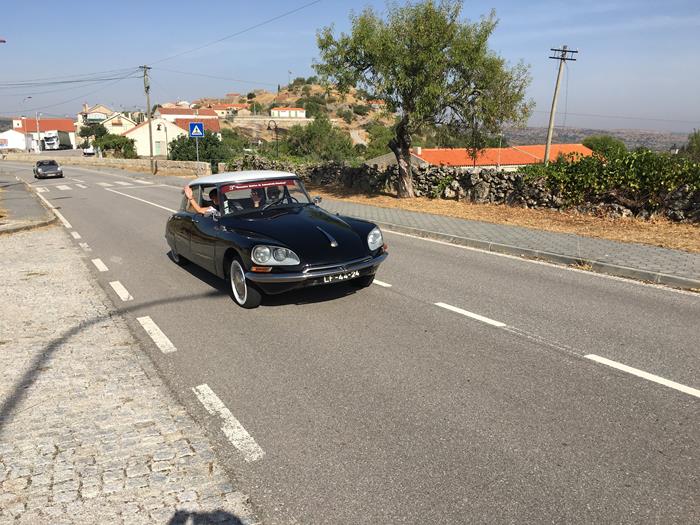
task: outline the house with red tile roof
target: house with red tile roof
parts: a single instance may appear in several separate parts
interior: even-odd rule
[[[545,145],[526,145],[501,148],[486,148],[478,152],[475,160],[471,154],[471,150],[464,148],[425,148],[417,147],[411,149],[412,162],[413,166],[444,166],[460,168],[495,169],[506,171],[514,171],[520,167],[544,162]],[[555,160],[561,156],[591,156],[594,152],[581,144],[553,144],[550,149],[550,160]],[[369,160],[364,164],[385,167],[396,163],[394,153],[389,153]]]
[[[12,129],[27,136],[27,140],[31,149],[37,150],[39,137],[41,134],[43,142],[43,134],[46,132],[64,132],[68,134],[72,147],[76,148],[76,130],[74,121],[72,119],[60,118],[55,118],[15,117],[12,119],[13,125]]]
[[[206,119],[218,119],[217,112],[210,108],[205,108],[195,109],[180,107],[164,108],[166,107],[158,107],[152,116],[155,118],[163,118],[172,122],[179,118],[180,119],[195,119],[199,121],[202,121]]]
[[[153,152],[154,156],[166,158],[169,152],[169,144],[174,140],[180,137],[189,135],[189,122],[202,122],[205,130],[217,134],[218,138],[221,139],[221,129],[218,119],[183,118],[178,118],[173,121],[160,117],[152,118],[152,128]],[[141,157],[150,156],[148,122],[147,120],[121,134],[134,140],[137,155]]]

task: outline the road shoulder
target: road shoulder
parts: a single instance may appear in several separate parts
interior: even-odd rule
[[[14,519],[21,523],[119,523],[186,522],[189,516],[196,522],[255,523],[254,513],[246,496],[236,491],[214,455],[211,444],[182,406],[174,399],[103,290],[96,284],[84,261],[61,228],[47,228],[0,236],[0,248],[4,261],[3,299],[0,309],[0,521]]]

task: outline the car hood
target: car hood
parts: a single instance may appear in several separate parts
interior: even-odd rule
[[[342,219],[316,206],[311,205],[288,208],[272,209],[262,213],[235,218],[229,225],[239,230],[243,230],[253,237],[258,236],[273,240],[293,250],[300,258],[303,264],[327,264],[338,263],[363,257],[369,254],[365,234],[356,231]]]

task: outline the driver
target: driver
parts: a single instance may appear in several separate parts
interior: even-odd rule
[[[208,216],[214,215],[219,213],[219,203],[218,194],[216,188],[212,189],[209,193],[209,198],[213,204],[205,208],[200,206],[193,198],[192,188],[187,184],[184,189],[184,193],[189,203],[196,213]]]
[[[260,207],[264,204],[264,190],[260,188],[252,188],[250,194],[254,209]]]

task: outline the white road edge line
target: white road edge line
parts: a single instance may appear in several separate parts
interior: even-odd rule
[[[140,198],[111,189],[106,190],[141,202],[148,204],[167,211],[174,213],[177,211],[160,205]]]
[[[388,283],[375,279],[374,279],[373,283],[379,286],[383,287],[388,288],[392,287],[392,285]]]
[[[72,229],[72,226],[58,210],[44,197],[40,194],[36,194],[53,212],[58,218],[64,226],[64,227],[68,229]]]
[[[507,326],[506,324],[480,315],[442,302],[434,303],[437,306],[465,316],[485,323],[499,328]]]
[[[77,232],[76,231],[72,231],[71,234],[73,238],[77,240],[77,239],[81,239],[81,235]]]
[[[173,344],[152,319],[150,316],[138,317],[137,320],[138,321],[162,353],[171,353],[177,350]]]
[[[589,354],[584,356],[585,358],[611,367],[670,388],[677,390],[695,397],[700,398],[700,390],[680,384],[675,382],[617,362],[594,354]]]
[[[234,447],[238,449],[243,455],[246,462],[252,462],[263,458],[265,453],[240,423],[207,384],[203,384],[191,389],[210,414],[220,416],[224,422],[221,428],[222,430]]]
[[[108,268],[99,257],[95,259],[92,259],[92,262],[95,266],[99,272],[107,272]]]
[[[124,301],[129,301],[133,300],[133,298],[123,285],[118,281],[109,282],[110,285],[120,298]]]

